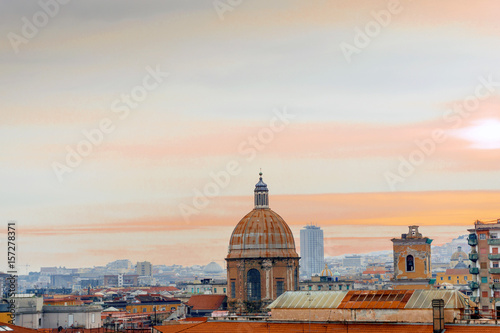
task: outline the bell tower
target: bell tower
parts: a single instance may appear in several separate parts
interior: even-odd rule
[[[431,278],[432,277],[431,264],[431,247],[432,239],[423,236],[419,233],[418,226],[409,226],[409,232],[401,235],[401,238],[395,238],[391,240],[393,243],[394,269],[393,286],[394,289],[431,289],[434,282]]]

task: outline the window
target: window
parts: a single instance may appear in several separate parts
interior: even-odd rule
[[[493,281],[495,283],[499,283],[500,281],[500,279],[498,278],[494,278]]]
[[[466,276],[464,276],[464,280],[467,281],[468,279],[468,277]]]
[[[483,234],[479,234],[479,239],[481,240],[485,240],[486,238],[486,234],[482,233]]]
[[[346,285],[346,290],[349,290],[349,285]]]
[[[143,308],[143,311],[141,312],[147,312],[147,308]]]
[[[486,262],[482,262],[481,264],[480,262],[480,268],[483,269],[487,269],[487,263]]]
[[[498,254],[498,249],[499,248],[496,247],[492,248],[492,254]]]
[[[491,233],[490,236],[491,239],[497,239],[498,238],[498,234],[496,233]]]
[[[320,291],[322,287],[321,285],[318,285],[318,291]]]
[[[175,307],[171,307],[171,311],[175,311],[177,309]]]
[[[442,282],[443,278],[443,277],[441,277],[440,279]]]
[[[329,285],[329,290],[332,290],[332,285]]]
[[[278,280],[277,283],[277,297],[279,297],[282,293],[283,295],[284,289],[284,281],[282,280]]]
[[[156,311],[157,310],[156,306],[153,306],[153,311]]]
[[[448,276],[448,280],[451,280],[451,276]]]
[[[194,293],[194,287],[191,288],[191,293]]]
[[[91,322],[94,323],[95,323],[95,315],[93,312],[91,315]]]
[[[481,297],[486,298],[488,297],[488,292],[486,291],[482,291]]]
[[[247,273],[247,299],[250,301],[259,301],[261,298],[261,292],[260,273],[258,270],[254,269],[250,269]]]
[[[217,288],[214,287],[214,293],[217,293]]]
[[[488,278],[486,277],[481,277],[481,283],[488,283]]]
[[[312,291],[312,286],[308,286],[310,291],[311,289]]]
[[[236,298],[235,293],[235,281],[231,281],[230,290],[231,288],[231,298]]]
[[[137,308],[134,308],[133,311],[133,313],[137,313]]]
[[[415,270],[414,263],[414,259],[412,255],[408,255],[406,258],[406,271],[408,271],[410,272]]]
[[[295,289],[293,290],[299,290],[299,271],[298,266],[295,270],[295,277],[294,275],[295,281]]]
[[[499,262],[498,261],[494,261],[493,263],[492,261],[492,267],[495,268],[499,268]]]
[[[343,285],[339,284],[339,290],[342,290],[342,286]]]
[[[197,293],[199,293],[200,292],[198,287],[197,289]]]
[[[223,293],[226,294],[226,288],[223,288]]]

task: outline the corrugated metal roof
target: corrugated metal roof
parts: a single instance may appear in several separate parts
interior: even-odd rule
[[[267,307],[271,309],[274,308],[336,308],[344,298],[348,291],[295,291],[293,292],[286,292]]]
[[[466,307],[466,303],[465,298],[468,297],[456,290],[416,290],[404,308],[413,309],[432,308],[432,299],[443,299],[446,308],[462,308]]]
[[[276,308],[286,309],[315,308],[332,309],[336,308],[343,309],[432,309],[432,299],[444,299],[445,308],[452,308],[457,309],[467,307],[466,302],[467,296],[456,290],[355,290],[353,291],[300,291],[286,292],[267,307],[271,309]],[[469,300],[469,305],[476,305]]]

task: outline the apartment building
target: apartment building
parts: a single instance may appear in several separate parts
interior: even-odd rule
[[[500,219],[493,221],[476,221],[473,228],[468,230],[470,233],[468,237],[468,243],[471,247],[471,251],[469,254],[469,260],[471,261],[470,272],[473,276],[473,280],[469,285],[473,293],[472,300],[478,303],[481,310],[486,311],[491,310],[496,316],[500,316],[500,256],[499,252],[500,244]]]

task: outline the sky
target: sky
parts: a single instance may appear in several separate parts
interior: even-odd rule
[[[420,231],[439,245],[467,232],[474,222],[500,219],[500,62],[500,4],[495,1],[322,1],[252,1],[248,0],[172,1],[25,0],[0,2],[0,182],[0,219],[5,225],[0,250],[6,258],[7,222],[16,221],[16,259],[20,273],[46,266],[91,267],[126,258],[134,262],[147,260],[155,264],[205,265],[212,261],[223,265],[232,231],[241,218],[253,208],[253,191],[260,169],[270,190],[270,207],[282,216],[292,229],[298,250],[300,228],[312,222],[325,230],[325,256],[392,250],[390,239],[407,231],[407,225],[420,225]],[[7,270],[6,262],[0,262],[0,270]]]

